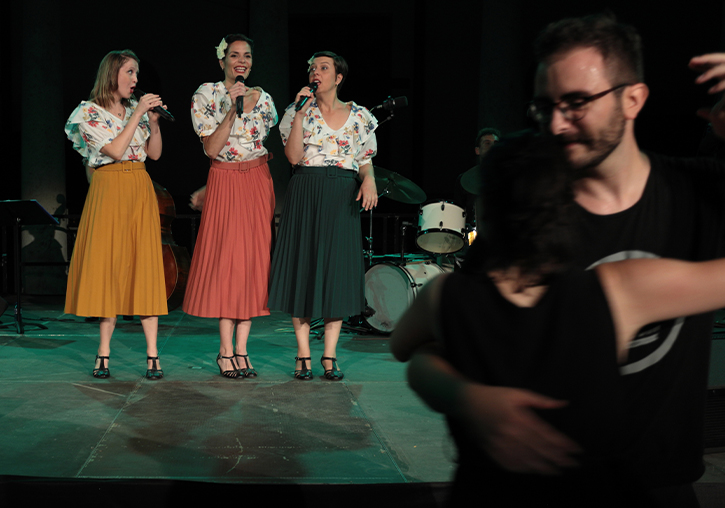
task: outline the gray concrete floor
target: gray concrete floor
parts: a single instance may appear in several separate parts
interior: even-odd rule
[[[190,317],[179,310],[160,318],[159,351],[166,378],[156,382],[145,380],[145,343],[138,318],[130,322],[119,320],[112,344],[109,380],[98,380],[90,377],[98,340],[98,324],[62,313],[62,298],[33,298],[24,302],[25,335],[15,334],[11,307],[0,319],[0,475],[86,479],[159,479],[262,484],[360,484],[433,483],[450,481],[454,468],[455,451],[441,416],[428,409],[406,386],[404,366],[391,358],[386,337],[342,334],[338,348],[339,363],[346,376],[341,383],[321,379],[321,341],[312,343],[314,381],[303,382],[292,379],[296,346],[288,316],[278,313],[254,320],[248,351],[259,374],[258,379],[228,380],[221,377],[215,362],[218,347],[217,320]],[[697,487],[698,494],[719,503],[725,499],[725,452],[706,454],[707,470]]]

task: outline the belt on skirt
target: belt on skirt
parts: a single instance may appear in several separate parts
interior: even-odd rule
[[[317,167],[297,166],[294,169],[294,175],[316,175],[325,176],[329,178],[356,178],[357,174],[355,171],[334,166]]]
[[[145,163],[137,161],[122,161],[118,162],[100,166],[94,169],[97,171],[115,171],[130,172],[134,170],[145,170]]]
[[[211,167],[228,170],[236,170],[245,172],[253,168],[258,167],[266,163],[273,158],[273,154],[268,153],[260,157],[248,161],[236,162],[224,162],[213,159],[211,162]]]

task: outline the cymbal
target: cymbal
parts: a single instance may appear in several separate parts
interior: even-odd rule
[[[475,195],[479,195],[481,190],[482,180],[481,174],[479,165],[474,167],[466,171],[462,176],[460,182],[462,187],[468,192]]]
[[[426,194],[421,188],[409,179],[393,171],[378,166],[374,166],[375,180],[377,190],[381,197],[386,197],[403,203],[414,204],[418,204],[426,201]]]

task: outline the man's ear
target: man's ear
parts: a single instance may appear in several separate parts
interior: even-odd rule
[[[649,89],[647,85],[642,82],[626,87],[622,97],[623,105],[623,113],[626,119],[635,120],[647,100],[649,93]]]

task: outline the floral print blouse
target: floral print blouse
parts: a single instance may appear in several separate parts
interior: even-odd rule
[[[73,148],[81,154],[88,165],[95,168],[104,165],[119,162],[100,152],[102,148],[114,140],[117,135],[121,133],[128,122],[137,105],[137,101],[131,100],[129,107],[127,105],[124,119],[120,119],[100,106],[90,101],[83,101],[71,114],[66,123],[65,128],[66,135],[73,143]],[[150,135],[149,120],[147,114],[144,114],[136,129],[130,144],[120,160],[142,162],[146,160],[145,144]]]
[[[263,143],[268,136],[269,132],[278,122],[278,116],[271,96],[260,88],[255,87],[260,93],[260,97],[250,113],[243,113],[241,118],[236,118],[228,140],[216,159],[222,162],[240,162],[255,159],[268,153]],[[201,138],[211,135],[221,123],[229,110],[236,107],[232,102],[226,87],[222,81],[215,83],[205,83],[200,86],[192,97],[191,110],[192,123],[197,135]]]
[[[358,172],[360,167],[370,163],[377,150],[377,145],[375,133],[378,123],[375,117],[365,108],[353,102],[349,103],[351,108],[349,116],[345,124],[338,131],[333,131],[326,123],[315,100],[307,110],[303,122],[303,139],[305,147],[305,155],[299,164],[303,166],[333,166]],[[282,140],[286,144],[291,130],[295,112],[293,103],[287,108],[280,125]]]

